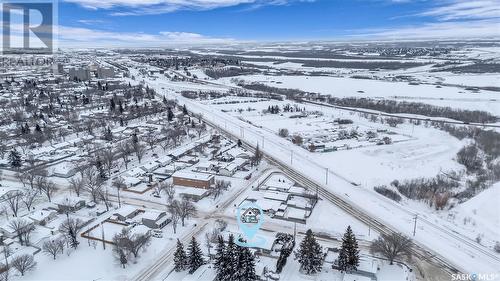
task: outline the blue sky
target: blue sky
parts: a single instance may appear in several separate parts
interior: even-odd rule
[[[335,40],[349,41],[353,40],[380,39],[398,40],[404,39],[445,38],[500,37],[500,0],[322,0],[61,0],[58,5],[59,13],[59,34],[61,45],[81,46],[88,43],[97,46],[157,46],[181,44],[199,44],[274,41]]]

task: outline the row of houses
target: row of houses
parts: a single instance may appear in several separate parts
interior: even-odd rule
[[[129,205],[122,207],[115,212],[108,220],[110,221],[124,223],[128,225],[141,224],[146,226],[151,229],[161,229],[172,221],[168,217],[166,212],[153,210],[148,209],[148,210],[139,209]]]

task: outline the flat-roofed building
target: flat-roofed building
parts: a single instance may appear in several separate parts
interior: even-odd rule
[[[208,189],[215,183],[215,178],[213,175],[202,173],[198,173],[186,171],[178,171],[173,174],[173,184],[181,186],[201,188]]]

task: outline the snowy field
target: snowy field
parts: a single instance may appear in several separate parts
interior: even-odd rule
[[[441,106],[451,106],[457,108],[473,110],[483,110],[488,111],[494,114],[500,115],[500,94],[497,92],[481,90],[477,93],[460,88],[448,86],[443,86],[439,89],[434,85],[410,85],[406,82],[392,82],[376,80],[358,79],[343,77],[307,76],[276,76],[254,75],[246,75],[236,77],[242,79],[248,82],[256,82],[265,84],[273,87],[299,89],[309,92],[313,92],[330,95],[336,97],[353,97],[393,99],[405,99],[410,101],[421,102]],[[222,78],[217,81],[226,84],[231,84],[231,78]],[[495,84],[497,79],[493,79],[491,83]]]
[[[215,105],[220,99],[205,102],[220,110],[224,110],[235,117],[244,119],[261,128],[277,135],[280,128],[289,128],[290,133],[314,130],[320,128],[325,129],[335,127],[324,121],[339,118],[353,119],[353,127],[368,128],[375,131],[379,129],[393,131],[397,134],[390,137],[403,142],[380,146],[374,145],[348,150],[341,150],[333,152],[319,153],[310,153],[304,149],[305,158],[316,163],[322,163],[322,167],[328,167],[337,174],[367,186],[374,186],[382,184],[387,184],[396,179],[400,180],[404,179],[422,177],[433,177],[442,171],[459,170],[464,169],[453,160],[456,154],[464,145],[461,141],[440,130],[404,124],[394,128],[387,125],[371,122],[355,114],[350,114],[340,110],[306,105],[305,108],[309,110],[321,110],[326,115],[316,118],[312,117],[292,119],[287,118],[288,113],[283,116],[269,114],[265,115],[261,114],[262,110],[277,104],[287,104],[291,102],[265,101],[246,103],[225,104]],[[285,139],[279,139],[280,144],[293,145]],[[228,99],[239,101],[248,101],[244,98],[232,97]],[[240,114],[238,109],[246,109],[249,107],[256,110],[252,111],[243,110]]]

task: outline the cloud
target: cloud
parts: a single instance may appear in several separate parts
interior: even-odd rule
[[[117,16],[144,15],[169,13],[181,10],[196,10],[200,11],[242,5],[248,5],[254,8],[271,5],[286,5],[293,2],[313,2],[317,0],[104,0],[66,0],[64,1],[78,4],[86,8],[95,10],[100,9],[105,9],[109,10],[113,9],[110,15]]]
[[[165,31],[157,34],[129,32],[113,32],[86,28],[63,26],[58,26],[58,45],[62,47],[77,47],[86,46],[90,48],[95,47],[156,47],[179,46],[179,45],[188,46],[204,44],[205,45],[226,44],[235,43],[236,41],[230,38],[218,38],[210,37],[195,33]]]
[[[416,26],[410,26],[394,28],[356,30],[352,32],[357,33],[349,36],[351,37],[373,39],[371,38],[382,39],[404,40],[407,39],[450,39],[499,38],[500,36],[498,26],[498,21],[489,19],[485,20],[465,21],[457,21],[430,23]]]
[[[413,25],[401,26],[390,28],[366,29],[354,30],[352,37],[360,37],[392,39],[396,40],[409,39],[437,39],[458,38],[462,39],[469,38],[500,38],[500,0],[444,0],[433,2],[438,4],[430,7],[423,11],[415,14],[392,17],[391,19],[414,17],[426,17],[426,22]],[[389,0],[393,2],[404,2],[407,0]]]
[[[78,20],[78,22],[86,25],[94,25],[107,23],[108,22],[104,20],[94,19],[80,19],[82,20]]]
[[[471,0],[467,1],[463,0],[456,0],[449,3],[428,10],[417,15],[420,16],[427,16],[436,18],[441,21],[459,20],[480,19],[500,18],[500,0]]]

